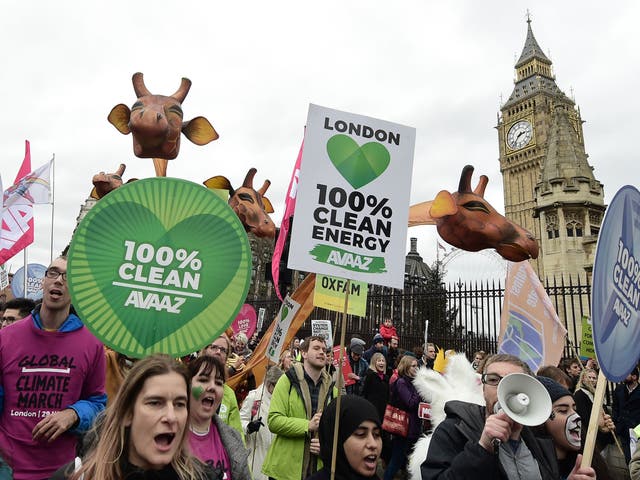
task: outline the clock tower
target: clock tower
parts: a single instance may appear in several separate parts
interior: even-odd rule
[[[540,245],[540,257],[530,262],[541,278],[590,276],[598,233],[605,209],[603,187],[595,178],[585,150],[581,115],[573,100],[566,96],[556,84],[551,60],[543,53],[535,38],[528,18],[525,45],[515,67],[515,84],[509,99],[501,106],[498,118],[499,160],[503,179],[506,216],[534,233]]]

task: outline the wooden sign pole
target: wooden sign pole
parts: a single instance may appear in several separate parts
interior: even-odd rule
[[[602,371],[600,369],[596,389],[594,394],[593,405],[589,421],[587,433],[583,452],[582,467],[587,467],[591,466],[598,428],[598,422],[601,414],[605,390],[607,381]]]
[[[330,475],[330,480],[335,480],[336,459],[337,455],[339,422],[341,403],[341,395],[344,382],[342,371],[342,366],[345,359],[345,347],[346,327],[348,304],[350,285],[350,280],[347,280],[344,307],[341,325],[340,342],[340,356],[337,385],[338,391],[338,396],[336,400],[336,414],[334,426],[334,431],[331,466]]]

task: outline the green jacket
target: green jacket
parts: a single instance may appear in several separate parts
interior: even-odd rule
[[[222,421],[239,432],[243,441],[245,441],[244,434],[241,422],[239,409],[234,390],[226,384],[224,384],[223,395],[222,401],[219,409],[218,416]]]
[[[279,379],[273,392],[267,421],[268,427],[275,437],[267,453],[262,469],[263,474],[278,480],[304,480],[308,466],[314,472],[322,468],[322,463],[318,456],[310,455],[309,448],[311,437],[308,430],[309,421],[311,417],[311,403],[309,389],[304,376],[303,364],[294,364],[290,370]],[[323,369],[320,380],[321,384],[318,402],[318,410],[323,409],[335,396],[332,379],[327,372]]]

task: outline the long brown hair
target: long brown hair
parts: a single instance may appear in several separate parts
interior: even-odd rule
[[[189,374],[186,367],[167,355],[161,354],[154,354],[135,363],[127,375],[116,396],[114,402],[110,403],[101,421],[96,423],[92,432],[98,440],[88,454],[81,468],[69,476],[70,480],[79,480],[83,475],[87,478],[93,480],[119,480],[123,478],[121,463],[122,459],[128,460],[129,444],[129,427],[125,427],[125,419],[132,415],[135,403],[147,379],[157,376],[175,372],[184,377],[187,399],[190,395],[190,385]],[[180,448],[170,463],[181,480],[205,478],[202,466],[188,452],[186,427],[180,439]]]

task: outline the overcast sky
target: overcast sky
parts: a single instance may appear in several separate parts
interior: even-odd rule
[[[256,184],[268,177],[273,183],[267,195],[275,206],[274,221],[279,225],[283,211],[283,199],[302,138],[309,102],[415,127],[417,131],[411,203],[432,199],[440,189],[456,190],[462,166],[475,165],[474,184],[481,173],[490,178],[486,196],[499,211],[504,212],[502,180],[499,168],[496,124],[500,103],[508,98],[513,88],[514,66],[526,39],[526,13],[529,8],[537,41],[553,62],[558,86],[578,103],[583,119],[586,148],[597,179],[604,183],[606,203],[623,184],[637,184],[640,123],[638,93],[640,3],[631,0],[608,3],[589,1],[404,1],[261,1],[235,2],[191,1],[27,2],[10,0],[0,8],[0,82],[4,114],[0,122],[0,172],[5,188],[12,183],[24,156],[24,139],[30,140],[33,170],[55,156],[55,204],[54,251],[56,255],[69,242],[79,210],[91,189],[91,176],[100,171],[114,171],[121,162],[128,166],[124,178],[154,176],[152,160],[134,157],[131,137],[120,134],[106,119],[110,109],[120,102],[130,106],[135,100],[130,76],[137,71],[144,72],[146,85],[153,93],[169,95],[177,89],[183,75],[194,82],[183,106],[186,120],[203,114],[213,124],[221,138],[205,146],[194,146],[183,136],[179,158],[169,163],[168,175],[200,183],[212,175],[226,175],[234,185],[240,183],[250,166],[258,169]],[[29,261],[48,264],[52,207],[39,205],[36,209],[36,241],[29,251]],[[429,264],[436,258],[436,228],[425,226],[410,229],[408,237],[419,237],[418,249]],[[13,272],[23,264],[21,254],[8,262]]]

